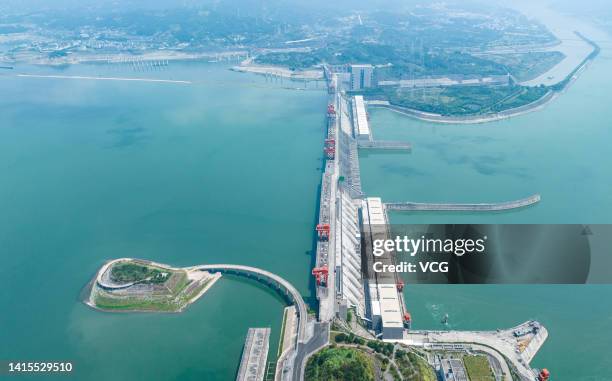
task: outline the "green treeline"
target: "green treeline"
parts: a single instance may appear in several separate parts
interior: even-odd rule
[[[309,360],[305,372],[305,381],[338,381],[342,380],[351,381],[374,381],[374,369],[373,360],[360,350],[352,348],[340,347],[328,347],[315,354]]]

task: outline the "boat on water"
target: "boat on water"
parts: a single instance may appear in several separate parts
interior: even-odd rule
[[[448,325],[449,316],[447,312],[442,319],[441,322],[444,325]]]

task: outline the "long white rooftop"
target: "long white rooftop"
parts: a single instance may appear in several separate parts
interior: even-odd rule
[[[383,330],[386,328],[403,328],[402,313],[401,314],[400,302],[395,284],[379,284],[378,286],[381,315]]]
[[[387,277],[377,276],[376,286],[370,284],[371,311],[374,316],[379,314],[380,318],[383,338],[388,339],[397,339],[402,337],[403,333],[403,320],[401,302],[396,286],[395,282]],[[378,238],[387,238],[386,228],[385,230],[386,220],[384,212],[384,208],[381,198],[370,197],[365,199],[363,220],[364,226],[369,224],[370,230],[369,234],[376,234]],[[385,262],[389,264],[393,260],[389,257],[380,257],[376,259]],[[384,236],[380,236],[381,232]]]
[[[354,97],[355,105],[355,109],[356,115],[355,117],[357,125],[357,132],[358,138],[370,138],[370,132],[369,123],[367,118],[367,114],[363,97],[359,95]]]
[[[386,221],[383,208],[383,204],[381,198],[373,197],[366,198],[368,210],[368,223],[371,225],[385,225]]]

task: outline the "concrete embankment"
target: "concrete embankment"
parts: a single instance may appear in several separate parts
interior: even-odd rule
[[[323,70],[312,70],[294,71],[288,68],[277,66],[270,66],[250,64],[250,65],[233,66],[230,70],[238,72],[252,73],[257,74],[296,80],[307,80],[305,81],[313,80],[318,81],[324,79]]]
[[[458,116],[447,116],[439,114],[424,112],[417,110],[382,102],[368,103],[369,106],[374,107],[383,108],[424,121],[446,124],[476,124],[485,123],[502,120],[539,110],[555,99],[560,93],[551,90],[540,98],[533,102],[525,105],[503,111],[493,114]]]
[[[500,211],[526,207],[535,204],[541,200],[540,194],[536,194],[526,198],[512,201],[496,203],[425,203],[407,202],[385,203],[385,209],[392,211]]]

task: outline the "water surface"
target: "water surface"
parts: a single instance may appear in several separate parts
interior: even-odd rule
[[[257,266],[276,273],[291,281],[307,298],[310,294],[311,250],[324,135],[326,95],[324,91],[296,91],[283,88],[304,85],[266,81],[263,77],[230,72],[225,66],[202,63],[174,63],[164,70],[135,72],[128,66],[75,66],[58,69],[21,66],[0,76],[0,187],[0,247],[2,256],[0,302],[5,308],[0,316],[0,359],[75,361],[76,379],[219,380],[234,379],[248,327],[271,327],[271,356],[276,354],[284,302],[271,291],[250,282],[224,277],[195,304],[182,314],[110,314],[92,310],[79,301],[79,292],[106,260],[118,257],[144,258],[177,266],[213,263],[234,263]],[[148,77],[192,81],[192,85],[14,77],[21,72],[38,74]]]

